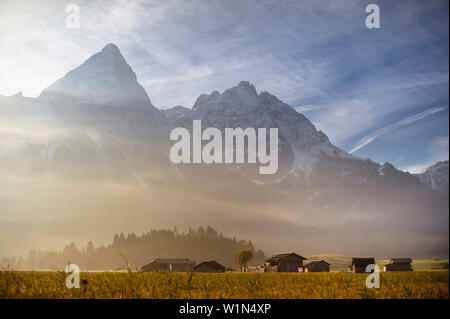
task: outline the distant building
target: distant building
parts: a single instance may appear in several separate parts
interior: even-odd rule
[[[411,258],[391,258],[389,264],[384,265],[384,271],[390,272],[391,271],[411,271],[413,270],[411,266],[412,260]]]
[[[226,267],[213,260],[211,261],[205,261],[199,264],[194,267],[194,271],[197,272],[216,273],[220,273],[225,271],[226,269]]]
[[[265,267],[265,272],[298,272],[299,268],[303,268],[303,260],[308,259],[295,253],[284,253],[286,254],[281,254],[273,256],[266,260]]]
[[[329,272],[330,270],[330,264],[323,260],[319,260],[321,261],[313,261],[308,264],[304,266],[304,272]]]
[[[259,273],[264,273],[265,271],[265,267],[263,266],[247,266],[245,270],[246,272]]]
[[[359,258],[353,257],[352,259],[352,263],[350,266],[350,270],[356,273],[365,273],[366,271],[366,267],[371,264],[375,264],[375,258]]]
[[[195,261],[191,261],[187,258],[157,258],[151,263],[146,265],[141,268],[142,272],[160,271],[169,272],[192,272],[195,265]]]

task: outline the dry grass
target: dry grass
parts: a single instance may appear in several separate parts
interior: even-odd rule
[[[229,273],[219,274],[185,273],[118,273],[110,272],[98,273],[84,272],[80,273],[81,285],[79,289],[68,289],[65,285],[66,274],[62,272],[28,272],[4,271],[0,274],[0,298],[171,298],[284,298],[288,299],[311,298],[449,298],[449,271],[441,271],[398,273],[381,273],[381,287],[377,289],[369,289],[365,287],[366,274],[340,273],[319,273],[285,274],[270,273],[262,274]]]

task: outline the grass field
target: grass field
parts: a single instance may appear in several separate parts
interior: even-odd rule
[[[154,273],[84,272],[80,273],[81,284],[80,288],[68,289],[65,284],[67,274],[62,272],[31,272],[1,271],[0,276],[0,298],[163,298],[238,298],[272,298],[295,299],[304,298],[308,299],[335,298],[449,298],[449,271],[427,271],[392,273],[380,273],[380,289],[369,289],[365,287],[366,274],[340,273],[342,272],[289,274],[271,273],[230,273],[216,274],[194,273]]]

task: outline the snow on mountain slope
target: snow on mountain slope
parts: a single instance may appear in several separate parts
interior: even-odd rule
[[[121,54],[117,46],[113,44],[108,44],[99,52],[90,57],[81,65],[75,69],[69,72],[62,78],[58,80],[42,92],[39,97],[45,99],[56,100],[61,97],[72,99],[81,102],[131,108],[150,108],[152,105],[148,96],[144,89],[137,81],[136,75]]]
[[[10,97],[4,100],[0,113],[12,123],[16,122],[26,130],[30,127],[39,127],[41,132],[51,131],[38,139],[33,136],[33,132],[26,132],[31,138],[24,139],[16,134],[8,134],[8,142],[16,140],[23,142],[20,150],[1,159],[4,165],[11,168],[22,162],[20,170],[36,173],[45,170],[57,176],[63,175],[72,178],[85,177],[89,178],[108,175],[108,180],[123,180],[128,175],[136,175],[135,171],[141,172],[143,176],[159,174],[159,168],[169,166],[167,155],[169,146],[169,124],[163,113],[152,105],[146,92],[137,81],[136,76],[115,45],[109,43],[99,52],[93,55],[82,64],[44,90],[37,99],[26,99],[22,97]]]
[[[320,157],[325,155],[340,158],[354,158],[353,156],[331,144],[326,135],[316,129],[311,122],[292,108],[267,92],[258,93],[253,85],[246,81],[241,81],[237,86],[226,90],[222,93],[215,91],[208,95],[204,93],[198,97],[191,111],[184,113],[173,121],[173,125],[191,128],[193,120],[201,119],[204,127],[215,127],[222,130],[227,127],[233,128],[237,127],[246,128],[278,128],[280,156],[289,168],[285,174],[297,171],[310,172]]]
[[[414,174],[421,182],[430,188],[437,191],[444,192],[449,192],[449,160],[444,160],[446,161],[441,161],[434,164],[425,169],[424,173]]]
[[[269,185],[293,190],[306,189],[309,200],[326,201],[326,197],[336,197],[343,187],[349,189],[356,187],[383,189],[392,184],[402,184],[409,187],[424,187],[411,175],[398,170],[388,162],[382,165],[368,159],[361,159],[350,154],[332,144],[324,133],[317,130],[307,118],[288,105],[266,91],[258,93],[253,85],[246,81],[241,81],[238,85],[222,92],[215,91],[210,94],[203,94],[199,96],[191,110],[183,110],[182,114],[171,119],[172,127],[183,127],[192,130],[192,120],[202,120],[202,128],[211,127],[219,128],[223,132],[225,128],[278,128],[279,140],[279,160],[278,173],[271,175],[260,175],[256,169],[257,165],[251,164],[228,165],[228,167],[248,178],[257,185]],[[341,196],[354,196],[350,193]],[[327,188],[327,195],[323,192]]]

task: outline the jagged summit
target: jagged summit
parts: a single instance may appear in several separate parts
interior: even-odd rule
[[[386,162],[381,166],[379,167],[378,171],[380,175],[386,175],[393,174],[397,172],[397,170],[391,163],[387,162]]]
[[[420,181],[431,189],[443,192],[449,192],[449,160],[444,160],[436,163],[426,168],[423,172],[418,174],[414,174]]]
[[[325,134],[317,130],[308,119],[275,96],[265,91],[258,94],[256,88],[248,81],[241,81],[237,86],[227,89],[221,93],[215,91],[210,94],[202,94],[197,99],[192,110],[184,111],[176,117],[170,118],[174,125],[190,128],[193,120],[201,120],[208,125],[222,130],[228,127],[255,128],[278,128],[281,152],[288,165],[285,173],[300,170],[304,172],[311,170],[320,158],[324,156],[343,158],[355,158],[342,150],[331,144]]]
[[[240,81],[237,87],[238,88],[242,89],[249,93],[249,94],[253,96],[257,96],[258,95],[256,90],[253,84],[252,84],[248,81]]]
[[[102,52],[110,52],[116,54],[120,54],[120,50],[119,50],[118,46],[112,43],[108,43],[101,51]]]
[[[87,103],[109,105],[117,107],[138,108],[145,108],[152,107],[150,100],[144,89],[137,81],[136,75],[132,69],[127,63],[116,45],[109,43],[101,51],[91,56],[81,65],[68,73],[62,78],[58,80],[41,93],[40,98],[50,100],[55,100],[59,102],[66,102]]]
[[[193,110],[194,109],[207,104],[212,101],[216,98],[222,96],[226,99],[230,100],[231,99],[235,101],[237,105],[253,105],[258,97],[258,94],[253,84],[248,81],[240,81],[238,85],[234,87],[228,89],[221,93],[214,91],[208,95],[209,94],[201,94],[197,99],[193,106]]]
[[[197,99],[193,106],[193,108],[196,108],[203,105],[207,103],[215,97],[219,95],[220,94],[218,91],[214,91],[210,94],[201,94]]]

